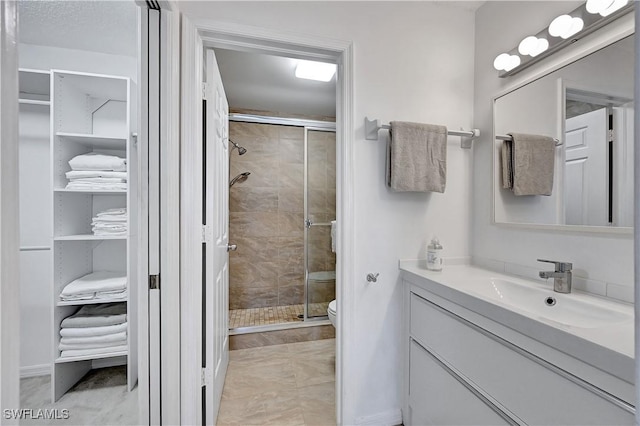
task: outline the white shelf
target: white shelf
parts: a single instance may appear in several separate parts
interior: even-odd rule
[[[126,303],[128,299],[94,299],[84,300],[64,301],[60,301],[55,305],[60,306],[75,306],[95,304],[114,303]]]
[[[69,357],[58,357],[55,361],[56,364],[68,363],[72,362],[92,360],[110,358],[116,357],[127,356],[129,351],[121,351],[119,352],[107,353],[103,354],[99,354],[83,356]]]
[[[88,147],[107,149],[126,150],[127,137],[122,137],[108,136],[89,134],[76,133],[60,132],[56,132],[56,134],[60,139],[84,145]]]
[[[68,193],[73,193],[96,194],[121,194],[126,195],[128,190],[83,190],[73,189],[59,188],[55,188],[53,192]]]
[[[51,103],[50,101],[41,100],[29,99],[19,99],[19,104],[23,105],[27,105],[44,106],[50,107]]]
[[[54,237],[54,241],[91,241],[112,240],[126,240],[128,236],[99,236],[91,234],[85,234],[83,235],[74,235],[62,236]]]

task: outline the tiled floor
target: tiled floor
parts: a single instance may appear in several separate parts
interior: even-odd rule
[[[335,425],[335,338],[315,341],[269,346],[231,351],[229,366],[226,378],[217,425]]]
[[[303,315],[304,309],[303,304],[279,306],[245,309],[237,309],[229,311],[229,325],[230,329],[251,326],[255,326],[277,324],[302,321],[299,316]],[[309,315],[312,316],[326,315],[328,304],[328,303],[314,303],[309,305]]]
[[[92,370],[77,384],[55,403],[51,404],[51,385],[49,376],[42,376],[22,379],[20,384],[21,402],[21,408],[28,409],[68,409],[69,419],[46,420],[36,418],[20,420],[20,425],[50,425],[138,425],[138,399],[137,386],[131,393],[127,389],[126,365],[123,367],[114,367]]]

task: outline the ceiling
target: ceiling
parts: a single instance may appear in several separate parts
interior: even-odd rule
[[[220,49],[215,49],[216,56],[230,108],[260,110],[288,114],[318,115],[322,116],[335,117],[336,111],[336,94],[335,75],[330,82],[321,82],[296,78],[294,74],[297,60],[284,57]]]
[[[127,1],[105,1],[93,0],[75,1],[23,0],[18,2],[19,30],[19,41],[23,43],[91,51],[95,52],[133,56],[137,56],[137,7],[133,0]]]

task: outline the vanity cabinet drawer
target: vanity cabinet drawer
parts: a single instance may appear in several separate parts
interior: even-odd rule
[[[582,425],[597,424],[615,425],[634,424],[634,415],[603,396],[574,382],[567,377],[538,362],[533,355],[518,351],[488,332],[483,332],[443,309],[412,293],[410,297],[410,336],[439,358],[444,360],[464,377],[501,404],[520,422],[528,424],[578,424]],[[410,360],[410,384],[419,373]]]
[[[509,424],[496,412],[495,408],[481,400],[450,371],[416,342],[412,341],[410,348],[411,372],[410,383],[409,410],[408,419],[404,419],[404,423],[408,425],[499,425]]]

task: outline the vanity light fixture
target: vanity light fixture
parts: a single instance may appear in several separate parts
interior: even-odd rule
[[[635,1],[623,0],[589,0],[571,12],[557,17],[550,23],[549,27],[534,35],[530,35],[522,40],[517,47],[508,52],[499,54],[494,61],[494,68],[500,72],[498,76],[502,78],[513,75],[534,64],[540,60],[573,43],[629,12],[633,9]]]
[[[336,72],[336,64],[335,64],[304,60],[299,60],[295,72],[295,76],[299,78],[308,79],[326,82],[331,80]]]

